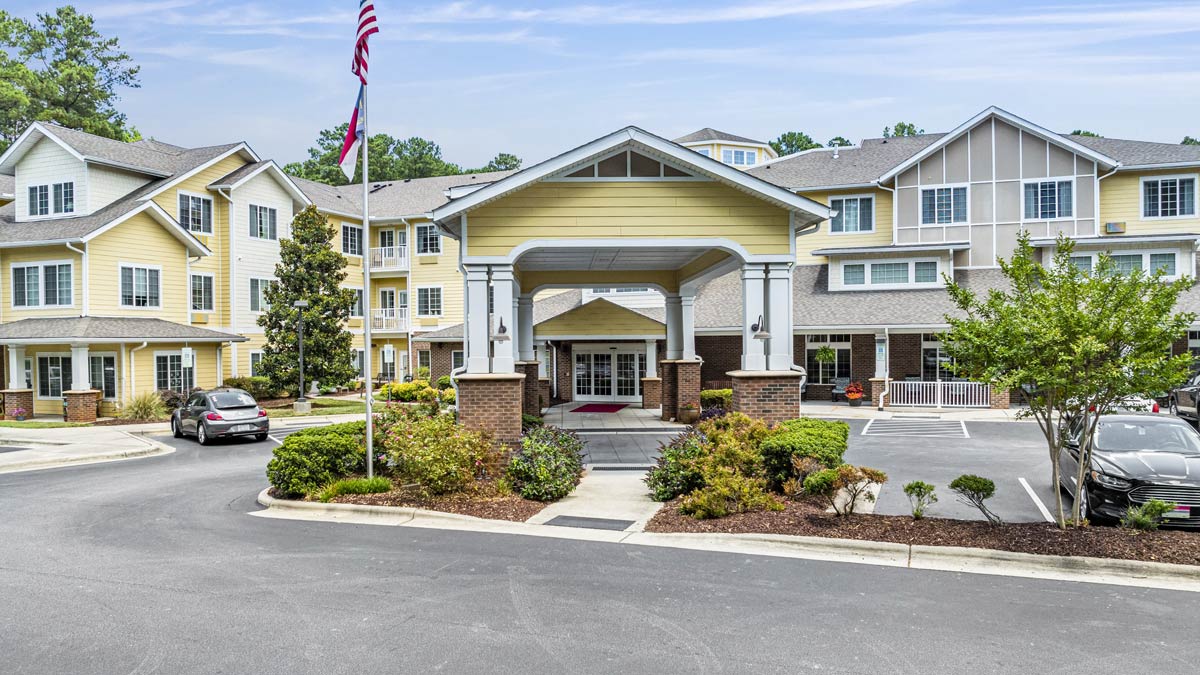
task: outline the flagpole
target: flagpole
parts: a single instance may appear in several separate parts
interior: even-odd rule
[[[364,352],[363,362],[364,372],[364,387],[366,404],[365,439],[367,478],[373,477],[373,398],[371,370],[372,358],[372,349],[371,328],[373,320],[371,308],[370,252],[371,234],[369,220],[369,211],[368,150],[369,142],[367,104],[367,86],[364,80],[362,87],[362,183],[363,190],[362,203],[362,222],[363,240],[361,244],[363,255],[362,259],[363,275]]]

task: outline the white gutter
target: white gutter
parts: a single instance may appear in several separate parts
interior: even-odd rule
[[[461,236],[458,257],[458,269],[463,280],[463,336],[462,340],[463,350],[463,366],[451,370],[450,376],[451,385],[455,392],[455,405],[457,411],[459,404],[459,391],[457,379],[460,374],[466,372],[470,357],[469,334],[466,328],[466,324],[470,309],[468,281],[463,261],[467,231],[467,217],[464,213],[461,217]],[[485,315],[485,319],[488,323],[488,330],[489,336],[491,331],[490,318]],[[434,222],[436,230],[442,232],[441,226]]]
[[[148,341],[144,341],[140,346],[129,351],[130,382],[129,385],[131,390],[136,390],[136,366],[134,354],[139,351],[147,347],[149,343]]]
[[[89,244],[83,243],[84,249],[75,248],[71,243],[65,243],[66,248],[77,253],[81,256],[82,309],[81,316],[88,316],[90,303],[89,264],[89,259],[87,249]]]
[[[885,385],[880,397],[880,403],[878,408],[879,412],[884,410],[884,402],[890,394],[890,339],[887,327],[885,325],[884,330],[885,341],[887,348],[885,355],[884,370],[884,379]]]

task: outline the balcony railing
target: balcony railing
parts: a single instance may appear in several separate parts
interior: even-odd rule
[[[379,309],[372,312],[373,318],[371,328],[375,331],[398,332],[404,332],[408,330],[408,307],[404,307],[393,309]]]
[[[990,386],[985,383],[965,381],[892,381],[890,385],[890,406],[907,406],[940,408],[947,407],[975,407],[986,408],[990,406]]]
[[[375,271],[404,271],[409,269],[409,255],[407,246],[376,247],[369,249],[370,270]]]

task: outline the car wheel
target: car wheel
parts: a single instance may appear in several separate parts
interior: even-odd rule
[[[1179,410],[1178,405],[1175,399],[1171,399],[1169,405],[1169,413],[1174,416],[1179,417]]]
[[[254,440],[258,442],[265,441],[268,437],[268,433],[264,433],[254,434]]]
[[[197,441],[202,445],[208,445],[211,439],[209,437],[206,424],[202,422],[197,427]]]
[[[183,433],[179,422],[176,417],[172,417],[171,422],[171,428],[173,437],[178,439],[183,437]]]
[[[1079,516],[1081,520],[1088,520],[1091,514],[1090,509],[1090,498],[1086,484],[1077,490],[1076,500],[1079,502]]]

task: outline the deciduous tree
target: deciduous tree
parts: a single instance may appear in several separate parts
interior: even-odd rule
[[[830,139],[826,145],[828,147],[845,147],[853,145],[851,141],[841,136],[835,136],[834,138]]]
[[[1088,130],[1076,129],[1071,132],[1071,135],[1074,135],[1087,137],[1102,138],[1101,135],[1094,132]]]
[[[923,129],[919,129],[916,125],[908,122],[897,122],[893,127],[885,127],[883,134],[884,138],[898,137],[915,136],[925,133]]]
[[[790,131],[782,134],[774,140],[768,143],[776,152],[780,156],[792,154],[806,150],[823,147],[805,132]]]
[[[1181,142],[1182,145],[1200,145],[1200,139],[1195,138],[1189,135],[1186,135]]]

